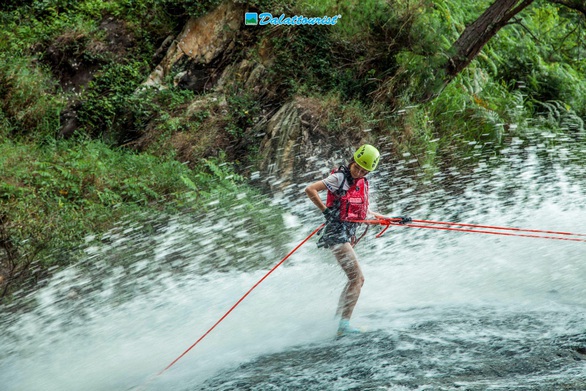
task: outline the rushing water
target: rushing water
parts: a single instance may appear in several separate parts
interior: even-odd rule
[[[88,245],[85,260],[53,277],[46,286],[25,299],[35,304],[17,312],[4,311],[0,325],[0,389],[5,391],[158,390],[586,390],[586,243],[437,231],[396,227],[377,240],[371,234],[357,247],[366,281],[352,322],[366,331],[359,336],[334,339],[336,324],[333,314],[345,277],[328,251],[317,249],[312,239],[253,291],[219,326],[166,372],[156,375],[190,346],[271,268],[256,261],[259,256],[276,263],[322,222],[314,207],[303,197],[302,185],[289,189],[296,197],[281,204],[286,227],[282,247],[260,236],[244,224],[179,216],[168,220],[148,236],[130,226],[112,233],[107,243]],[[570,152],[562,142],[553,149],[542,143],[528,145],[521,142],[502,152],[497,163],[488,157],[468,173],[449,170],[419,186],[408,176],[409,157],[391,172],[387,164],[372,180],[373,196],[378,211],[394,214],[405,212],[416,218],[586,233],[585,170],[576,157],[579,147]],[[229,244],[219,238],[232,237]]]

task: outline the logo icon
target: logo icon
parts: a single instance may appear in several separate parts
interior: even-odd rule
[[[245,15],[245,25],[258,25],[258,13],[252,12],[246,12]]]

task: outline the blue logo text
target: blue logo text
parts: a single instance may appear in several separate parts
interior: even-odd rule
[[[284,13],[278,17],[273,17],[272,13],[261,13],[259,16],[259,25],[329,25],[335,25],[341,17],[341,15],[337,15],[332,17],[328,16],[318,17],[306,17],[301,15],[297,15],[290,17],[286,17]]]

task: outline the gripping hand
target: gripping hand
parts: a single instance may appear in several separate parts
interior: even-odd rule
[[[402,225],[411,223],[412,222],[412,218],[405,216],[396,216],[391,218],[395,219],[399,219],[401,220],[397,222]]]
[[[322,212],[325,218],[327,223],[337,220],[337,214],[334,209],[330,208],[327,208]]]

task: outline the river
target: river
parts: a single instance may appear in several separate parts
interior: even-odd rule
[[[376,227],[357,247],[366,281],[352,321],[365,333],[336,340],[334,312],[345,277],[328,251],[317,249],[313,238],[265,280],[205,338],[165,372],[159,373],[204,334],[229,308],[275,264],[322,222],[319,214],[304,196],[302,183],[271,202],[284,214],[281,246],[260,236],[252,227],[230,221],[229,215],[220,219],[172,215],[148,236],[125,223],[101,242],[89,241],[83,257],[76,265],[58,273],[39,290],[20,299],[28,304],[18,311],[4,309],[0,326],[0,389],[7,391],[227,390],[586,390],[586,243],[394,227],[375,240]],[[586,170],[581,157],[586,155],[583,142],[541,132],[531,141],[514,141],[497,155],[487,154],[469,170],[450,169],[417,183],[409,173],[413,164],[408,155],[400,165],[386,165],[370,180],[375,210],[391,214],[408,213],[412,218],[586,233]]]

